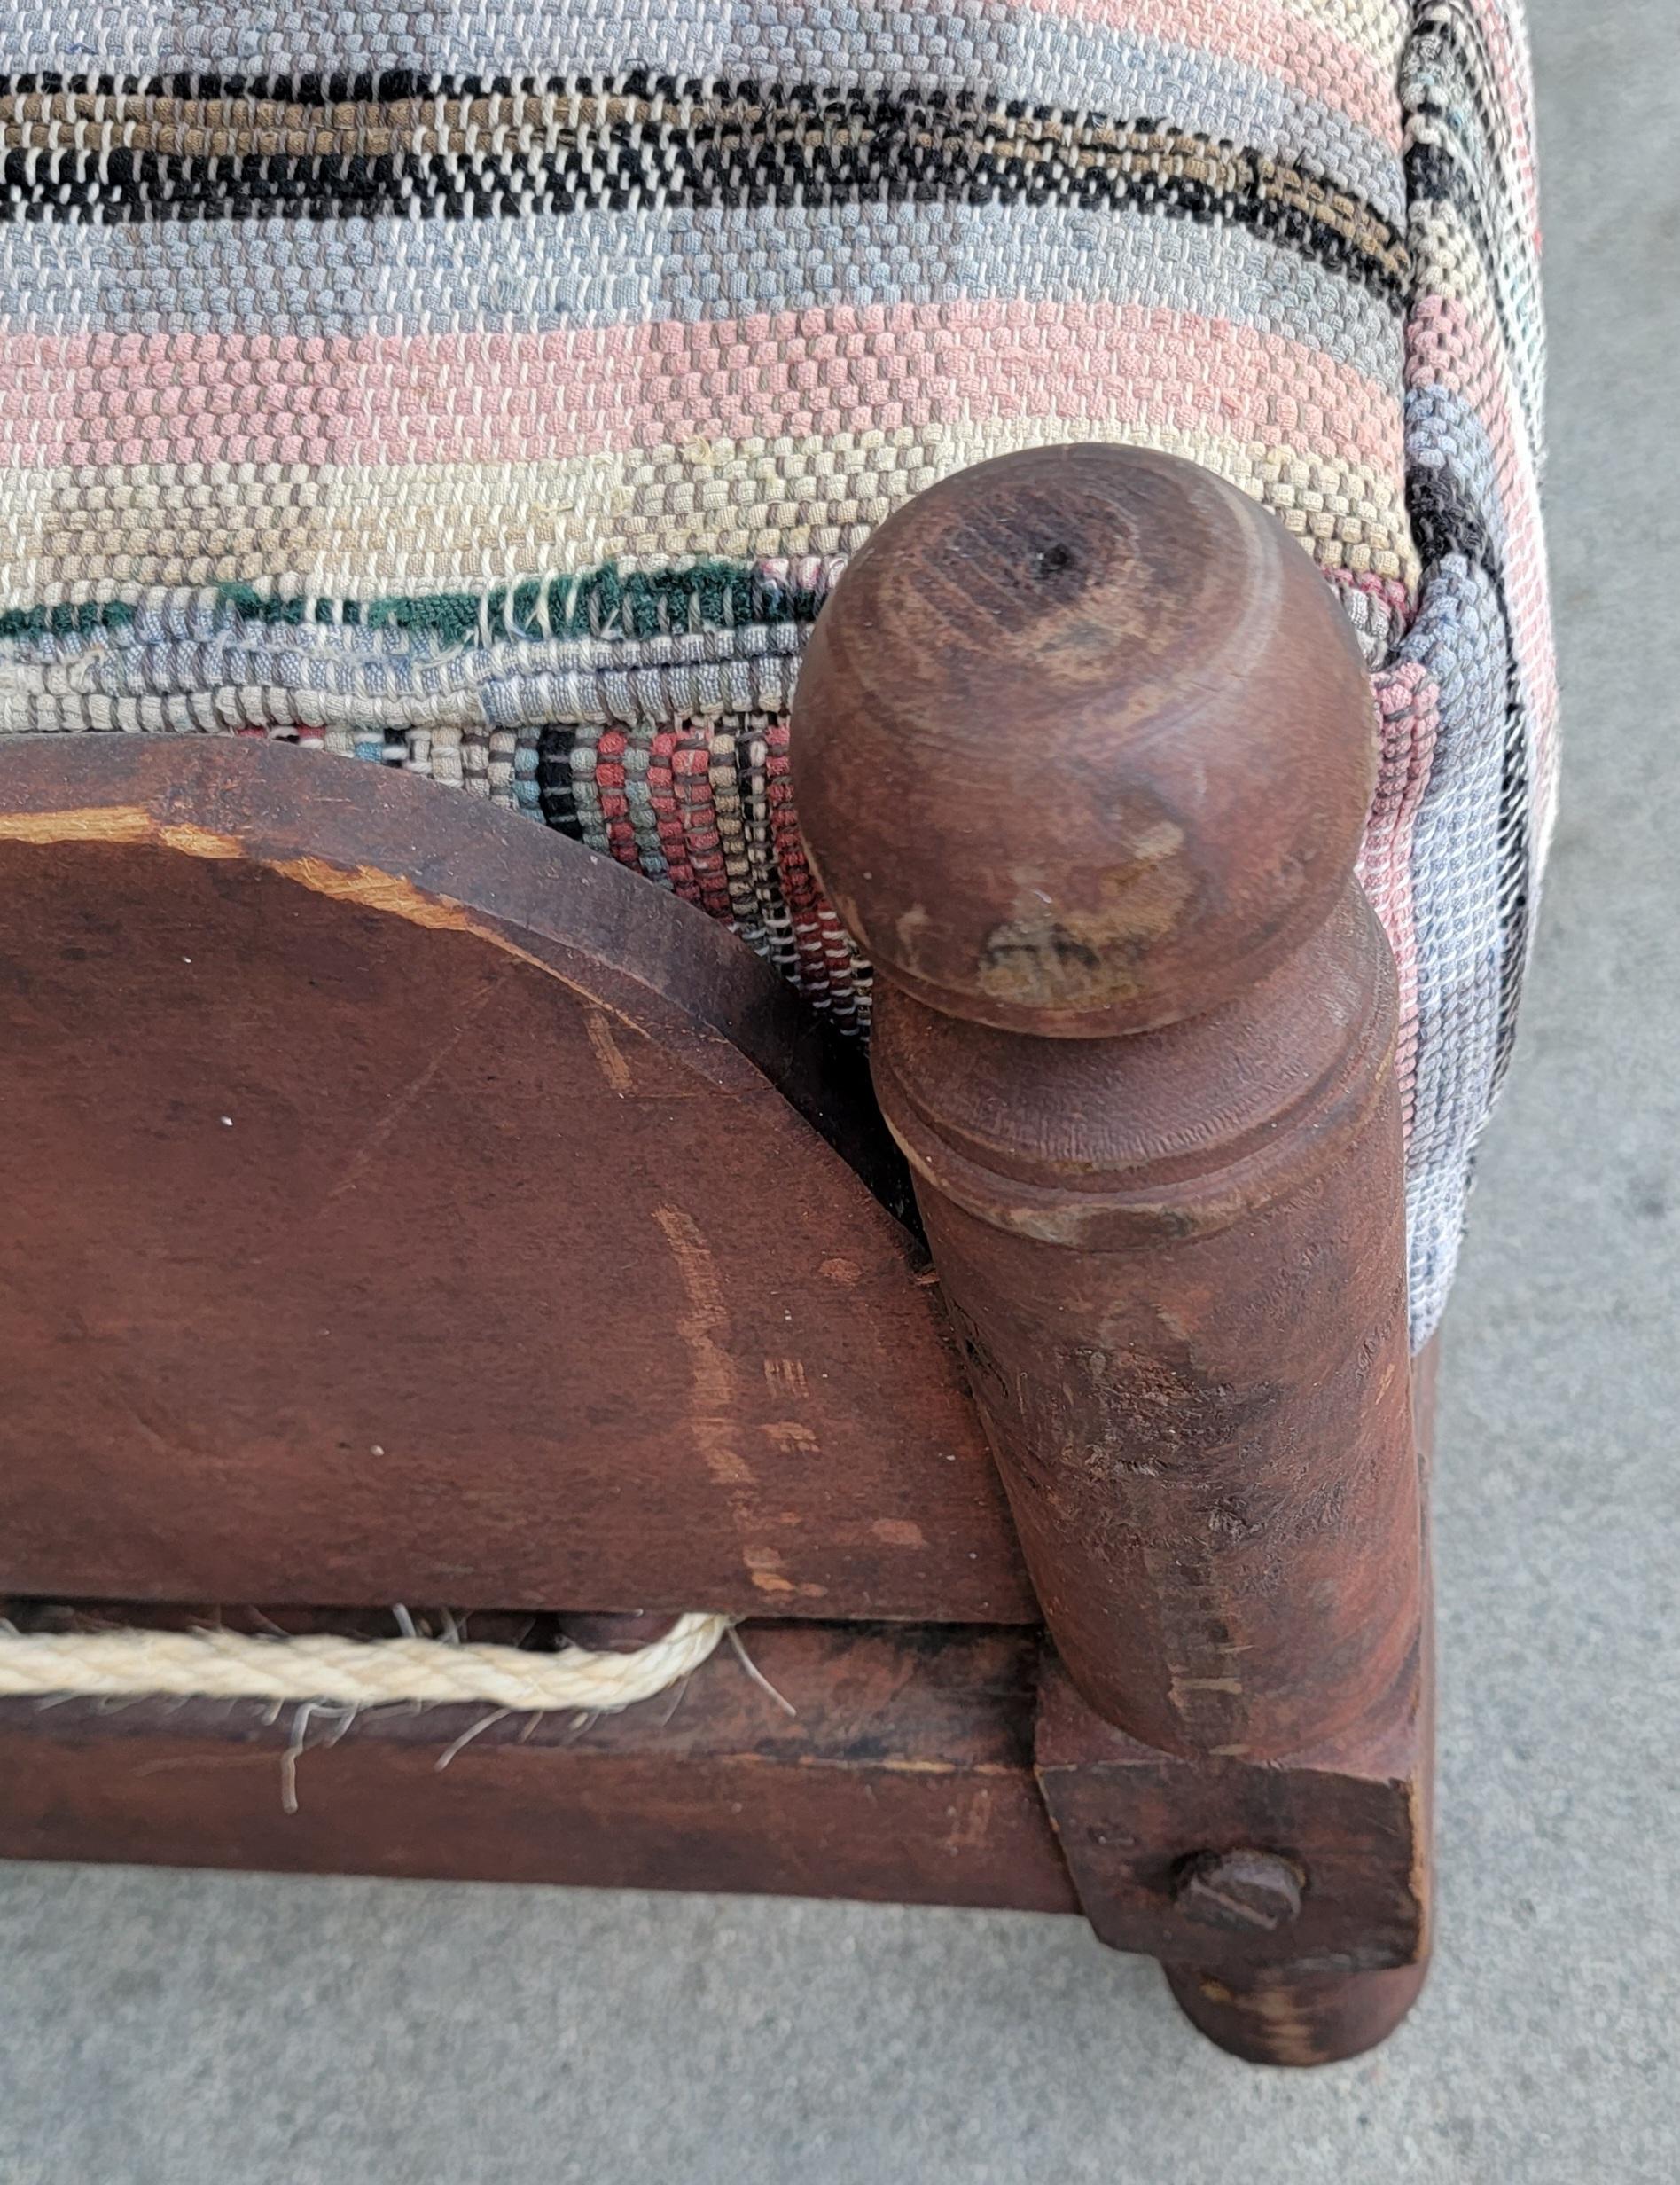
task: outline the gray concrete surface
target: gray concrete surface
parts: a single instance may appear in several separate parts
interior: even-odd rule
[[[1567,803],[1520,1060],[1488,1152],[1449,1349],[1438,1502],[1444,1685],[1441,1959],[1415,2018],[1379,2056],[1309,2078],[1254,2072],[1205,2048],[1177,2019],[1151,1965],[1106,1955],[1070,1922],[851,1907],[97,1870],[0,1871],[0,2180],[6,2185],[586,2185],[644,2177],[665,2185],[976,2185],[1042,2180],[1377,2185],[1654,2185],[1680,2174],[1676,1541],[1680,1198],[1680,965],[1673,799],[1680,799],[1680,442],[1676,422],[1680,324],[1680,24],[1672,0],[1533,0],[1547,165],[1554,380],[1551,513],[1569,724]]]

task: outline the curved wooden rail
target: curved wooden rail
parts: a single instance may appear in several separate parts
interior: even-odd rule
[[[848,1061],[824,1044],[770,971],[703,914],[532,822],[410,779],[274,745],[118,737],[0,742],[0,1190],[9,1211],[0,1241],[0,1592],[141,1600],[662,1609],[1031,1622],[1036,1611],[920,1248],[860,1178],[891,1194],[894,1163]]]

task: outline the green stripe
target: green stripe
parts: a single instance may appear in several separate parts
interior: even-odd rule
[[[129,603],[119,601],[96,601],[10,609],[0,613],[0,639],[39,635],[82,636],[100,629],[122,629],[131,624],[137,610]]]
[[[209,592],[217,621],[236,626],[301,626],[307,619],[316,625],[408,631],[450,646],[475,643],[487,624],[493,636],[572,640],[593,636],[643,639],[694,630],[811,622],[824,596],[810,588],[779,584],[749,564],[708,561],[674,570],[623,573],[611,563],[578,576],[536,579],[480,592],[457,591],[362,600],[285,597],[248,583],[229,583]],[[0,641],[42,636],[77,637],[131,629],[140,610],[130,601],[107,600],[14,608],[0,613]],[[200,603],[207,594],[180,587],[173,597]]]

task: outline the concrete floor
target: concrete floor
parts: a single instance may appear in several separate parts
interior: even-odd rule
[[[644,2177],[665,2185],[1019,2185],[1020,2180],[1466,2185],[1655,2185],[1680,2175],[1680,1740],[1676,1316],[1680,1316],[1680,952],[1669,796],[1680,798],[1680,639],[1671,603],[1680,588],[1680,181],[1667,152],[1680,124],[1680,22],[1672,0],[1532,0],[1547,165],[1554,384],[1551,511],[1569,734],[1566,803],[1520,1054],[1487,1158],[1449,1345],[1438,1503],[1444,1688],[1440,1961],[1413,2020],[1378,2056],[1309,2077],[1251,2071],[1205,2047],[1178,2019],[1152,1965],[1105,1954],[1072,1922],[815,1905],[84,1869],[0,1869],[0,2185],[586,2185]]]

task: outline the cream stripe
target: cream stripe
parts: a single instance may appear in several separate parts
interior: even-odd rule
[[[1514,351],[1499,335],[1500,317],[1485,257],[1457,206],[1436,202],[1417,206],[1412,216],[1411,237],[1419,264],[1427,269],[1426,294],[1460,302],[1477,326],[1488,329],[1501,353],[1512,391],[1512,412],[1531,434],[1542,398],[1543,359],[1529,349]],[[1519,311],[1534,309],[1532,297],[1517,301]],[[1537,273],[1530,268],[1529,280],[1537,286]]]
[[[1384,71],[1391,73],[1398,67],[1410,26],[1410,0],[1280,0],[1284,10],[1364,51]]]
[[[0,529],[10,548],[0,605],[24,607],[111,596],[119,585],[177,586],[241,582],[319,597],[368,599],[440,591],[582,570],[608,560],[645,569],[695,559],[847,554],[895,507],[941,476],[995,454],[1058,441],[1121,440],[1184,454],[1218,471],[1276,510],[1324,565],[1413,582],[1416,571],[1399,476],[1309,448],[1161,427],[1135,418],[1045,416],[904,428],[897,433],[767,443],[714,442],[543,462],[267,469],[254,478],[232,466],[165,465],[0,474]]]

